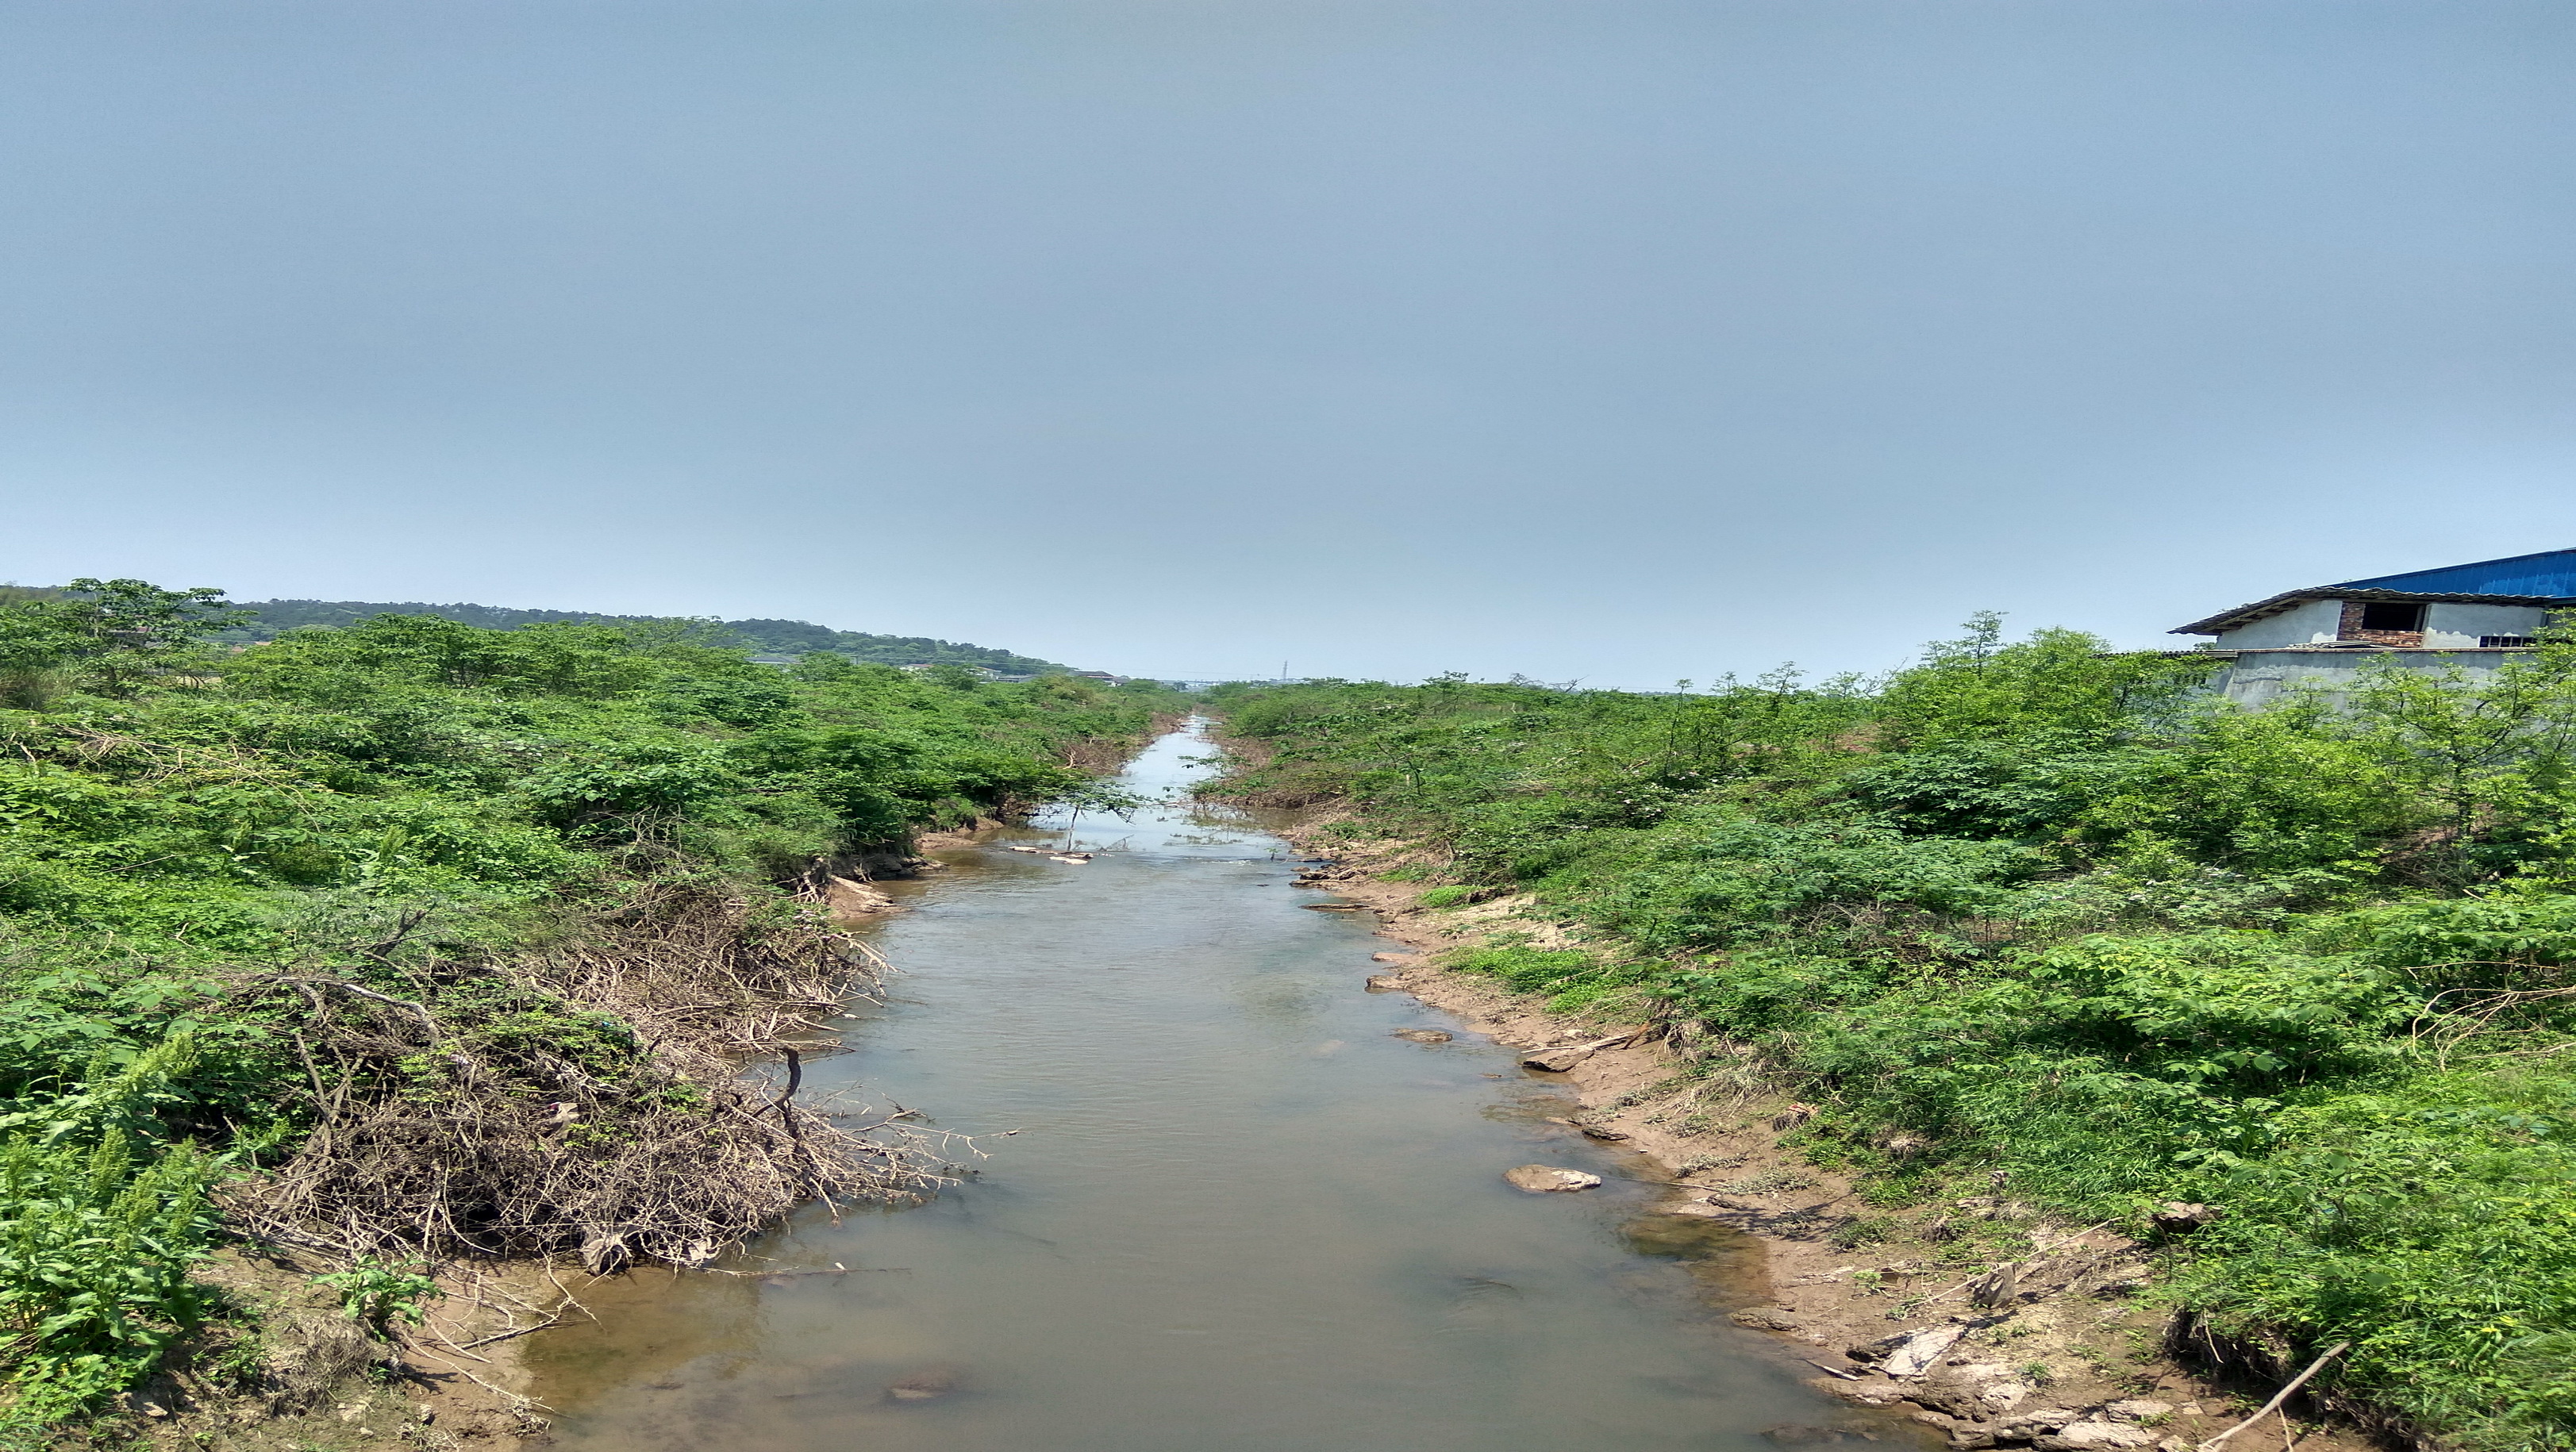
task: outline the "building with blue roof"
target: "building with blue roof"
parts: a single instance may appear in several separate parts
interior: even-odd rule
[[[2216,636],[2215,649],[2340,648],[2463,649],[2528,647],[2553,610],[2576,607],[2576,549],[2565,549],[2344,582],[2282,593],[2175,629],[2173,633]]]
[[[2232,699],[2259,705],[2299,682],[2333,691],[2350,686],[2354,669],[2374,658],[2404,667],[2486,674],[2515,652],[2529,650],[2555,612],[2576,609],[2576,549],[2563,549],[2356,580],[2284,592],[2174,629],[2175,634],[2214,636],[2202,649],[2232,661],[2220,685]]]

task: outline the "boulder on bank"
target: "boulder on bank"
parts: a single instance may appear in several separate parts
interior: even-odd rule
[[[2033,1391],[2012,1366],[2002,1363],[1967,1363],[1955,1365],[1945,1364],[1935,1367],[1920,1386],[1909,1391],[1909,1398],[1931,1409],[1970,1419],[1989,1418],[2014,1411]]]
[[[2080,1421],[2067,1424],[2054,1433],[2037,1436],[2033,1444],[2041,1452],[2125,1452],[2129,1449],[2154,1448],[2161,1439],[2158,1433],[2138,1425],[2105,1421]]]
[[[1846,1349],[1846,1354],[1855,1361],[1877,1363],[1892,1378],[1910,1378],[1922,1376],[1969,1329],[1962,1325],[1951,1324],[1900,1332]]]
[[[1576,1170],[1532,1164],[1513,1168],[1504,1174],[1505,1180],[1516,1188],[1532,1193],[1543,1193],[1581,1191],[1600,1186],[1603,1182],[1599,1176]]]
[[[2222,1217],[2224,1212],[2205,1204],[2177,1201],[2167,1201],[2158,1206],[2150,1218],[2156,1228],[2170,1234],[2185,1234],[2215,1222]]]
[[[1966,1326],[1951,1325],[1930,1329],[1910,1337],[1887,1357],[1882,1369],[1890,1378],[1900,1379],[1923,1376],[1948,1349],[1966,1333]]]

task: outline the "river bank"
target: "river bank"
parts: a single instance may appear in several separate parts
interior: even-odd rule
[[[1684,1199],[1670,1210],[1757,1236],[1764,1249],[1766,1290],[1732,1311],[1734,1323],[1766,1334],[1814,1390],[1861,1406],[1892,1409],[1942,1434],[1951,1447],[2129,1448],[2187,1452],[2244,1421],[2262,1399],[2260,1387],[2220,1384],[2166,1353],[2174,1313],[2155,1296],[2149,1247],[2105,1228],[2056,1223],[2001,1193],[1954,1203],[1958,1241],[1904,1236],[1870,1203],[1858,1178],[1814,1163],[1781,1140],[1811,1111],[1716,1045],[1681,1046],[1636,1003],[1605,1013],[1552,1014],[1541,999],[1443,965],[1443,956],[1502,932],[1544,949],[1573,943],[1515,897],[1444,909],[1423,906],[1422,857],[1404,842],[1353,835],[1357,819],[1327,804],[1309,804],[1282,833],[1322,863],[1300,884],[1366,908],[1394,950],[1379,953],[1373,991],[1402,991],[1458,1017],[1573,1089],[1581,1109],[1568,1119],[1584,1134],[1646,1157]],[[2353,1425],[2297,1419],[2261,1431],[2303,1452],[2360,1452],[2384,1445]]]

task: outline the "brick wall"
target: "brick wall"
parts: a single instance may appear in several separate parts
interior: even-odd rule
[[[2342,601],[2338,638],[2347,641],[2354,641],[2399,648],[2423,648],[2423,634],[2422,630],[2400,631],[2365,629],[2361,623],[2365,607],[2364,601]]]

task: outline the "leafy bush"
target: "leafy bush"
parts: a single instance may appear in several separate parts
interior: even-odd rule
[[[400,1128],[435,1103],[445,1125],[478,1093],[498,1106],[495,1143],[531,1144],[549,1100],[583,1105],[580,1149],[610,1165],[623,1136],[670,1130],[721,1147],[705,1097],[587,989],[566,985],[606,957],[634,976],[688,969],[728,993],[771,982],[824,998],[847,971],[790,896],[818,859],[902,844],[914,830],[1026,809],[1092,782],[1060,762],[1082,740],[1139,736],[1170,694],[1056,677],[994,685],[961,671],[938,679],[817,655],[782,671],[662,622],[544,622],[498,631],[427,616],[384,615],[223,651],[209,639],[239,622],[215,591],[84,580],[0,598],[0,1328],[13,1380],[0,1437],[21,1439],[130,1385],[212,1307],[186,1273],[228,1229],[208,1198],[220,1176],[267,1173],[301,1153],[321,1097],[310,1091],[325,1029],[347,1040],[345,1106]],[[400,1319],[422,1288],[383,1264],[360,1263],[337,1281],[361,1317]],[[648,984],[619,1000],[658,1012]],[[507,1234],[556,1234],[540,1215]],[[348,1189],[322,1164],[312,1183]],[[426,1022],[446,1053],[415,1042]]]
[[[2006,1181],[2015,1197],[2148,1234],[2143,1208],[2170,1197],[2220,1206],[2223,1219],[2165,1251],[2182,1302],[2228,1331],[2312,1346],[2352,1340],[2339,1380],[2436,1433],[2480,1449],[2576,1449],[2576,998],[2576,643],[2562,636],[2487,681],[2384,668],[2335,708],[2311,698],[2245,713],[2195,692],[2209,661],[2111,653],[2087,636],[2048,630],[2014,643],[1984,616],[1886,681],[1807,684],[1788,674],[1663,697],[1444,681],[1219,688],[1230,729],[1273,750],[1233,791],[1337,796],[1467,884],[1522,890],[1585,950],[1540,950],[1500,939],[1454,963],[1565,1005],[1614,985],[1751,1052],[1819,1113],[1799,1131],[1814,1154],[1874,1173],[1868,1198],[1886,1206]]]

